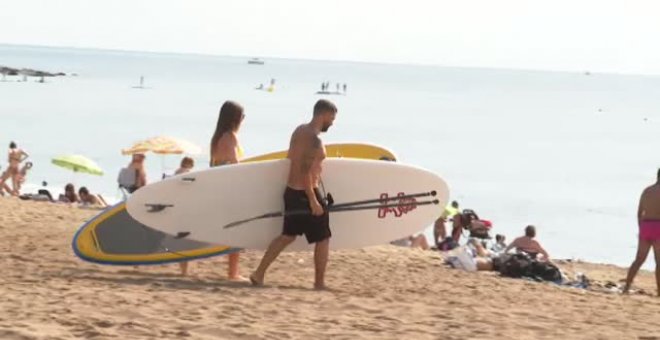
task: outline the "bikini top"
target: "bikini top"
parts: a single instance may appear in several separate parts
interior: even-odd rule
[[[212,159],[211,162],[211,167],[221,166],[230,164],[230,163],[226,161],[224,162],[214,162],[216,161]],[[243,158],[244,156],[244,152],[243,148],[239,145],[237,147],[237,155],[239,160]]]
[[[9,157],[9,162],[16,161],[20,162],[21,160],[21,153],[17,151],[13,151],[11,150],[10,149],[8,159]]]

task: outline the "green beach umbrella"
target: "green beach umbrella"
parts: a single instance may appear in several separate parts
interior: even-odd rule
[[[62,155],[52,159],[52,163],[56,165],[73,171],[74,172],[86,173],[88,174],[102,176],[104,173],[102,169],[92,160],[81,155]]]

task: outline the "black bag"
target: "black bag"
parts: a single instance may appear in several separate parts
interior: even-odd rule
[[[454,241],[454,240],[451,236],[447,236],[438,246],[438,250],[443,251],[448,251],[456,248],[459,246],[458,243]]]
[[[533,276],[533,278],[544,281],[559,282],[562,280],[561,270],[557,267],[551,263],[545,262],[533,261],[530,269]]]
[[[513,254],[500,265],[499,270],[500,274],[503,276],[515,278],[528,277],[531,271],[532,261],[533,260],[524,254]]]
[[[502,276],[517,278],[525,277],[540,281],[561,282],[562,278],[561,272],[558,267],[548,262],[542,262],[531,258],[528,254],[513,254],[506,260],[501,263],[498,270]]]

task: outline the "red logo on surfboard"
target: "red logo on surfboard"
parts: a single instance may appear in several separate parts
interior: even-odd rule
[[[412,197],[396,199],[389,199],[389,195],[386,193],[382,193],[380,196],[382,208],[378,208],[378,218],[382,219],[386,218],[388,214],[394,214],[394,218],[398,218],[417,208],[416,203],[416,199]],[[397,197],[401,197],[405,196],[405,193],[401,192],[397,194]]]

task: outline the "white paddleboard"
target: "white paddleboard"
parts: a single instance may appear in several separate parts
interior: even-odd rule
[[[265,214],[284,211],[283,194],[286,187],[290,160],[281,160],[226,166],[175,176],[142,188],[134,193],[127,202],[127,208],[130,215],[141,223],[163,232],[193,240],[251,249],[266,249],[272,240],[282,232],[283,217],[257,219],[228,228],[226,226]],[[343,203],[367,200],[377,200],[364,206],[377,207],[373,209],[338,212],[330,212],[330,226],[332,233],[330,244],[331,249],[358,248],[386,243],[418,232],[434,222],[447,204],[449,193],[446,183],[436,174],[416,167],[389,162],[351,159],[326,159],[323,163],[323,179],[325,190],[333,196],[336,206]],[[286,249],[293,251],[313,249],[302,235]],[[419,197],[391,200],[398,195],[407,195],[428,193]]]

